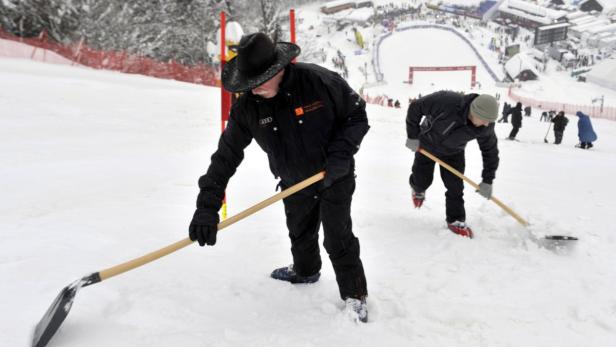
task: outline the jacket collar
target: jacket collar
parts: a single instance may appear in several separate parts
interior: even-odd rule
[[[296,78],[296,68],[293,63],[290,63],[285,69],[285,70],[283,78],[279,86],[279,93],[283,92],[287,92],[291,90]]]
[[[459,110],[463,112],[461,112],[466,122],[466,124],[471,121],[469,120],[468,120],[470,109],[470,105],[473,100],[477,97],[479,96],[479,94],[473,93],[465,95],[464,95],[461,101],[459,106]]]

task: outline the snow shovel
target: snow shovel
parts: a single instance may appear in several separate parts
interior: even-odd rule
[[[550,123],[544,139],[544,143],[548,143],[547,137],[548,137],[550,129],[551,129],[552,123]]]
[[[419,148],[418,151],[466,182],[478,191],[480,186],[457,170],[422,148]],[[490,200],[492,201],[500,207],[522,225],[526,227],[530,226],[530,223],[529,223],[510,208],[494,196],[491,196]],[[553,235],[549,235],[543,237],[551,243],[547,248],[553,248],[549,246],[562,246],[569,241],[576,241],[579,239],[571,236]],[[531,233],[531,238],[540,244],[545,246],[547,244],[535,238]]]
[[[137,258],[101,271],[90,274],[74,282],[62,289],[42,318],[36,326],[33,336],[32,343],[32,347],[44,347],[54,335],[68,314],[74,300],[76,293],[83,287],[98,283],[151,262],[185,247],[194,242],[187,238]],[[303,189],[324,178],[324,171],[313,176],[223,221],[218,224],[218,230],[225,228],[253,214],[266,207]]]

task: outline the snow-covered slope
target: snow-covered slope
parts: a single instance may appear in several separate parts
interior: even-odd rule
[[[34,47],[23,43],[4,39],[0,39],[0,57],[9,58],[15,58],[28,59],[55,64],[70,65],[77,65],[76,63],[54,52],[39,48]]]
[[[81,290],[73,309],[50,346],[480,346],[613,346],[616,341],[616,300],[613,295],[616,279],[613,269],[616,242],[611,221],[616,187],[611,180],[616,168],[616,122],[594,120],[599,139],[594,150],[585,151],[572,147],[577,142],[574,118],[567,129],[562,146],[542,143],[548,125],[527,117],[516,142],[501,141],[501,164],[495,182],[495,194],[532,223],[531,231],[537,234],[572,234],[581,238],[576,250],[564,256],[539,248],[523,236],[528,232],[493,204],[467,189],[467,218],[477,237],[470,241],[447,232],[444,227],[444,189],[437,175],[422,210],[412,209],[407,181],[413,156],[404,146],[404,111],[368,106],[372,128],[357,157],[358,182],[353,209],[355,231],[360,239],[369,288],[370,323],[361,326],[351,322],[343,315],[331,266],[325,258],[321,281],[312,286],[295,286],[269,279],[271,269],[291,262],[282,206],[277,204],[220,233],[218,245],[212,248],[191,247],[113,279]],[[217,89],[116,73],[4,59],[0,60],[0,192],[0,298],[0,346],[28,346],[31,330],[61,288],[89,272],[101,270],[184,238],[197,193],[196,179],[206,170],[219,133]],[[268,171],[265,156],[253,143],[228,189],[229,213],[233,214],[273,194],[276,182]],[[467,175],[479,181],[481,166],[477,145],[471,142],[467,153]],[[497,134],[503,139],[510,128],[499,123]]]

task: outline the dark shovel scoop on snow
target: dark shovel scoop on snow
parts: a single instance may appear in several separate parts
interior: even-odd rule
[[[554,235],[549,235],[538,241],[539,244],[545,248],[554,251],[560,252],[564,251],[565,253],[573,249],[574,245],[577,244],[573,241],[578,241],[577,237],[570,236]]]
[[[194,242],[187,238],[129,261],[95,273],[85,276],[62,289],[35,328],[32,341],[32,347],[45,347],[67,316],[72,306],[75,297],[77,293],[81,288],[104,281],[110,278],[146,264],[187,246]],[[230,219],[239,215],[236,215],[218,224],[218,228],[221,229],[243,218]]]
[[[33,336],[32,347],[45,347],[49,341],[58,329],[67,316],[72,306],[73,301],[77,293],[81,288],[101,281],[99,273],[94,273],[76,281],[62,289],[42,318],[36,326]]]
[[[544,143],[549,143],[547,137],[548,139],[548,135],[552,125],[552,123],[550,123],[548,129],[544,138]]]

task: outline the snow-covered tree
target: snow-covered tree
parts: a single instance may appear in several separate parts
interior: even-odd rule
[[[0,24],[4,30],[23,37],[37,36],[44,31],[54,40],[65,44],[83,42],[94,48],[104,50],[115,50],[148,56],[163,61],[174,60],[187,64],[210,63],[210,59],[206,53],[206,45],[208,41],[217,42],[216,32],[219,27],[219,13],[224,10],[227,14],[227,19],[237,21],[245,28],[245,32],[263,31],[276,40],[288,40],[288,33],[281,32],[281,25],[285,20],[286,12],[290,7],[309,2],[313,0],[113,0],[0,0]]]
[[[280,36],[280,26],[279,22],[280,6],[280,1],[272,0],[259,0],[258,4],[259,8],[259,17],[258,30],[270,36],[274,41],[278,41]]]
[[[68,40],[69,35],[76,31],[79,25],[79,17],[82,0],[4,0],[0,2],[0,22],[4,29],[22,37],[38,36],[43,30],[54,39],[61,42]]]

